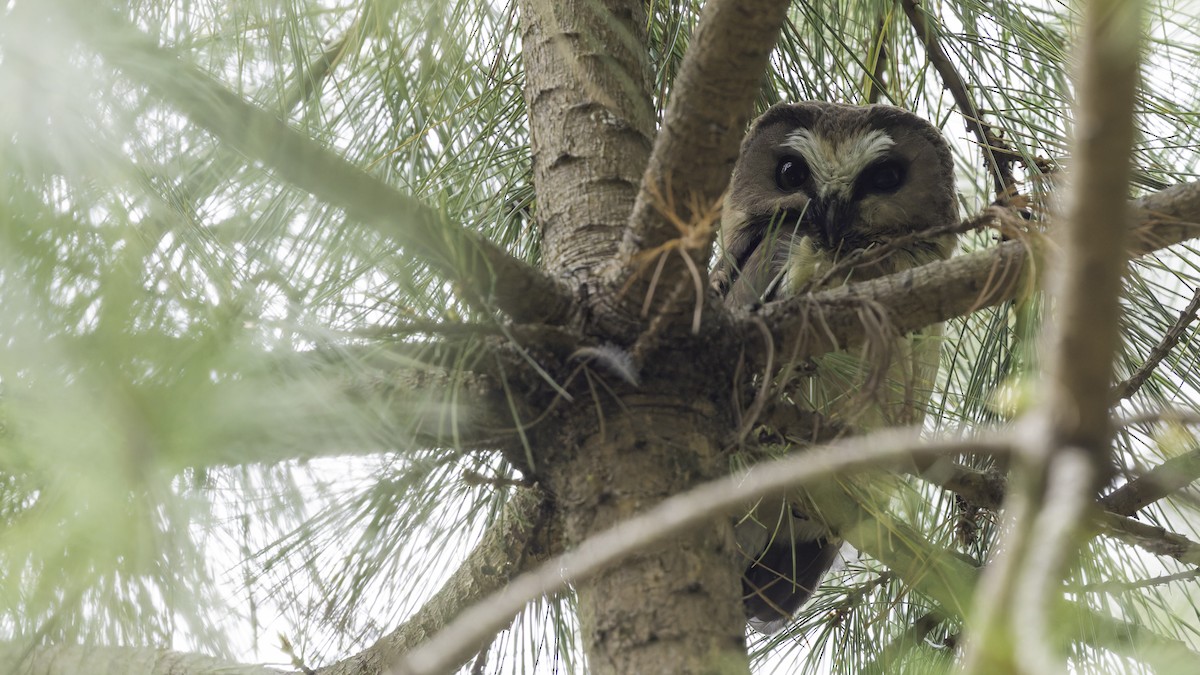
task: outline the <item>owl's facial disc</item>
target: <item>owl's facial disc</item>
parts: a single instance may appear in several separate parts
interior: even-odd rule
[[[799,219],[801,230],[807,231],[822,248],[830,251],[860,249],[870,243],[872,233],[869,224],[860,222],[860,202],[869,195],[891,193],[901,189],[907,177],[907,164],[889,152],[896,143],[885,131],[865,129],[840,141],[832,141],[807,129],[801,129],[788,135],[778,148],[782,154],[776,169],[776,186],[784,193],[803,192],[809,198]]]

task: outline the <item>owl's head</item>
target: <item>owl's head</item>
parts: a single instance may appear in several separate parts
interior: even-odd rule
[[[948,145],[935,127],[912,113],[888,105],[854,106],[815,102],[773,106],[754,123],[741,147],[724,207],[722,230],[725,258],[717,277],[732,304],[770,299],[803,286],[812,276],[854,250],[879,245],[903,235],[954,222],[957,216],[952,158]],[[911,267],[948,256],[954,239],[948,235],[914,242],[870,269],[857,270],[849,277],[858,280]]]

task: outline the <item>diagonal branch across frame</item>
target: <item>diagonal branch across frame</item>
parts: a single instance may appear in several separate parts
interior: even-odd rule
[[[158,46],[120,16],[108,11],[71,11],[63,8],[61,23],[74,29],[82,40],[113,64],[245,156],[264,163],[286,180],[338,208],[413,252],[461,289],[465,299],[482,308],[494,306],[518,322],[563,323],[574,305],[569,290],[561,283],[512,256],[480,234],[450,222],[417,199],[407,196],[313,141],[265,111],[243,100],[205,73]]]

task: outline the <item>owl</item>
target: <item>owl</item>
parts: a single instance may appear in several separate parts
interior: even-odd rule
[[[951,150],[937,129],[919,116],[888,105],[850,106],[817,101],[773,106],[756,121],[743,141],[726,198],[722,219],[723,256],[712,277],[730,307],[753,306],[809,290],[818,282],[830,285],[866,280],[949,257],[956,242],[953,234],[922,236],[916,233],[958,221]],[[918,423],[938,364],[940,326],[890,341],[885,365],[869,363],[860,353],[837,352],[818,358],[810,377],[787,388],[790,403],[814,411],[844,429],[860,432],[881,426]],[[762,633],[776,632],[808,600],[842,547],[786,500],[755,503],[734,530],[747,565],[743,578],[744,601],[750,625]],[[892,246],[887,244],[907,235],[913,235]]]

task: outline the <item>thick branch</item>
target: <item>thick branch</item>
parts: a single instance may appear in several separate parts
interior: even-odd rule
[[[517,321],[561,322],[571,310],[571,295],[565,287],[507,253],[477,233],[446,221],[440,213],[405,195],[309,139],[270,114],[246,102],[205,73],[158,46],[112,11],[82,11],[73,4],[73,11],[63,12],[80,37],[117,67],[146,86],[237,151],[268,166],[282,178],[340,209],[411,251],[455,283],[474,304],[485,306],[493,304]]]
[[[902,334],[1010,300],[1026,289],[1031,270],[1027,242],[1010,240],[991,249],[938,262],[885,277],[768,304],[759,312],[774,337],[777,352],[801,359],[861,344],[868,333],[862,315],[886,316],[886,323]],[[1141,255],[1200,236],[1200,183],[1186,183],[1137,199],[1128,254]],[[765,352],[753,321],[742,320],[747,352],[760,367]]]
[[[1127,201],[1134,130],[1133,118],[1140,37],[1139,4],[1115,0],[1090,0],[1085,6],[1080,52],[1073,172],[1065,217],[1053,231],[1063,250],[1052,266],[1049,287],[1057,308],[1042,325],[1047,364],[1038,389],[1038,403],[1014,431],[1026,461],[1017,465],[1016,482],[1005,501],[1005,535],[1001,552],[987,570],[979,585],[964,662],[967,675],[1000,672],[1046,673],[1063,670],[1065,655],[1053,635],[1051,617],[1063,579],[1078,553],[1085,516],[1092,495],[1112,473],[1110,403],[1114,358],[1119,345],[1121,276],[1125,267],[1131,205]]]
[[[1047,440],[1052,448],[1070,445],[1092,452],[1095,477],[1105,480],[1111,471],[1109,409],[1114,357],[1119,346],[1121,275],[1125,270],[1130,206],[1127,200],[1134,132],[1133,114],[1138,67],[1138,12],[1118,0],[1092,0],[1086,7],[1079,92],[1069,204],[1062,222],[1053,231],[1064,250],[1055,265],[1049,282],[1058,306],[1047,322],[1047,376],[1041,392],[1053,437]],[[1133,36],[1119,33],[1132,30]]]
[[[790,4],[780,0],[709,0],[703,7],[697,27],[676,77],[662,124],[639,191],[622,255],[629,257],[657,247],[682,235],[659,211],[664,204],[674,204],[682,222],[696,223],[700,213],[714,209],[726,187],[769,60]],[[706,264],[715,230],[694,253],[697,264]],[[683,263],[674,261],[677,271],[683,273]]]
[[[938,627],[945,619],[944,613],[938,610],[928,612],[920,617],[909,627],[897,635],[882,649],[878,653],[874,659],[862,667],[861,672],[865,675],[886,675],[894,672],[906,654],[924,643],[928,634]]]
[[[548,270],[573,277],[585,285],[601,264],[612,259],[636,196],[637,183],[649,156],[655,125],[644,3],[637,0],[520,0],[522,51],[525,74],[524,92],[530,127],[534,185],[537,198],[537,219],[542,232],[543,259]]]
[[[400,657],[443,629],[450,621],[559,551],[561,540],[553,530],[549,504],[540,490],[518,490],[510,499],[499,521],[489,528],[480,542],[437,594],[401,626],[362,652],[318,671],[318,675],[379,675],[386,672]],[[468,650],[455,662],[447,663],[444,672],[453,672],[475,654]],[[504,628],[500,625],[488,638]]]
[[[620,264],[609,284],[620,284],[621,291],[615,297],[618,306],[601,314],[610,321],[608,331],[645,342],[691,321],[696,332],[706,301],[706,268],[718,227],[721,197],[726,188],[753,105],[789,3],[782,0],[709,0],[705,5],[680,68],[649,163],[641,180],[638,194],[618,256]],[[656,315],[648,329],[637,317],[650,312]]]

